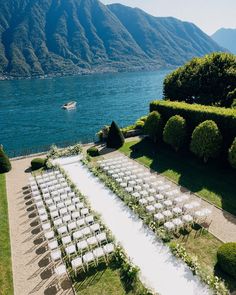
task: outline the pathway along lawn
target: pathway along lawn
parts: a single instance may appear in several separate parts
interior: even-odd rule
[[[7,199],[6,188],[6,183],[5,176],[4,174],[0,174],[0,227],[1,231],[0,238],[0,294],[3,295],[12,295],[13,293],[12,271],[11,264],[11,257],[10,238],[9,234],[8,211]]]
[[[185,154],[177,153],[165,145],[156,146],[149,139],[142,139],[144,140],[126,142],[120,151],[143,164],[174,181],[175,182],[193,192],[196,193],[205,199],[223,209],[235,215],[236,215],[236,188],[235,184],[236,174],[233,169],[220,167],[217,163],[212,162],[205,165],[198,159],[191,154]]]

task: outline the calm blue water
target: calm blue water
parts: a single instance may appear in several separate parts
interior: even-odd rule
[[[26,152],[29,147],[33,151],[41,151],[43,146],[73,142],[77,141],[86,142],[94,140],[96,132],[104,126],[114,120],[122,127],[133,123],[138,118],[143,115],[147,114],[149,107],[149,101],[162,97],[162,87],[163,79],[168,72],[166,71],[157,71],[159,72],[131,73],[122,73],[75,77],[68,77],[39,80],[7,81],[0,81],[0,141],[11,156]],[[76,110],[66,111],[61,109],[61,105],[70,100],[76,100],[78,105]]]

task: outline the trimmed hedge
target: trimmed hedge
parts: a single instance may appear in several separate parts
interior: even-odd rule
[[[155,142],[161,138],[162,138],[163,127],[161,115],[156,111],[152,111],[148,116],[145,122],[143,129],[143,133],[147,135]]]
[[[232,167],[236,169],[236,138],[235,138],[229,150],[229,162]]]
[[[207,162],[209,158],[214,158],[218,156],[220,152],[222,143],[222,137],[218,127],[214,121],[210,120],[206,120],[200,124],[194,129],[190,145],[190,150],[196,155],[201,158],[203,158],[204,162]]]
[[[11,165],[10,161],[8,157],[4,151],[1,145],[0,148],[0,174],[9,172],[11,169],[12,168]]]
[[[169,144],[177,151],[184,145],[187,131],[186,130],[186,122],[184,118],[178,115],[171,117],[167,122],[164,129],[163,134],[163,140],[168,144]]]
[[[40,158],[36,158],[32,160],[31,163],[31,167],[33,171],[37,170],[41,168],[44,168],[46,164],[46,159]]]
[[[92,157],[100,156],[99,155],[99,153],[98,148],[94,147],[91,147],[87,149],[87,154]]]
[[[188,129],[188,134],[189,140],[193,131],[198,125],[204,121],[209,120],[213,120],[217,125],[220,130],[223,137],[223,147],[224,153],[228,153],[228,150],[233,141],[236,136],[236,109],[231,109],[216,107],[206,106],[195,104],[189,104],[181,102],[160,101],[154,101],[150,103],[150,112],[158,111],[161,115],[165,125],[171,116],[179,115],[185,118]]]
[[[229,242],[231,243],[226,243],[219,247],[218,251],[217,252],[217,259],[219,264],[223,271],[230,275],[236,279],[236,243],[234,242]]]

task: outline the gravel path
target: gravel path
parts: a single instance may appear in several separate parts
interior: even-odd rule
[[[28,189],[26,188],[30,174],[24,171],[30,166],[31,158],[25,158],[27,159],[13,160],[12,163],[12,171],[7,176],[7,190],[9,217],[13,273],[14,293],[16,295],[24,295],[33,294],[38,295],[69,294],[73,294],[70,282],[67,278],[62,282],[60,290],[57,290],[57,279],[52,272],[53,268],[49,258],[49,254],[45,247],[46,244],[42,233],[38,224],[37,216]]]

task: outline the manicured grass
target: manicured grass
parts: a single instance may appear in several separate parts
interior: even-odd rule
[[[1,232],[0,237],[0,294],[3,295],[9,295],[13,294],[12,268],[11,265],[11,256],[10,239],[9,235],[8,212],[7,204],[6,185],[5,176],[4,174],[0,174],[0,228]]]
[[[231,277],[221,271],[217,264],[217,252],[218,248],[222,245],[222,242],[215,237],[210,233],[205,230],[199,231],[192,230],[189,235],[185,237],[181,235],[180,238],[176,239],[175,241],[183,245],[189,255],[197,257],[199,263],[201,267],[207,275],[212,274],[216,275],[225,281],[227,288],[232,292],[236,290],[236,281]]]
[[[137,294],[135,291],[129,290],[129,286],[122,281],[120,275],[119,269],[111,267],[101,266],[98,270],[97,268],[85,274],[82,273],[76,280],[74,287],[77,294],[82,295],[88,295],[86,294],[95,295],[123,295],[127,294],[129,295],[133,295]]]
[[[117,270],[113,270],[109,268],[103,270],[101,270],[91,275],[84,278],[75,285],[75,287],[77,294],[84,295],[90,294],[92,295],[111,294],[111,295],[115,294],[119,294],[121,295],[126,294],[123,286],[120,279],[119,273]]]
[[[193,231],[189,234],[189,236],[184,238],[182,235],[178,240],[177,238],[177,242],[183,244],[188,253],[197,257],[199,261],[199,262],[206,272],[209,273],[213,274],[214,272],[214,268],[217,262],[217,258],[216,256],[218,248],[222,245],[222,242],[216,238],[211,234],[207,231],[199,232],[200,233]]]
[[[164,144],[157,146],[153,144],[150,140],[146,139],[140,141],[136,141],[126,142],[120,151],[165,176],[193,192],[221,208],[235,215],[236,215],[236,185],[235,187],[236,172],[232,169],[225,167],[223,167],[213,161],[207,164],[204,164],[190,153],[177,153]]]

